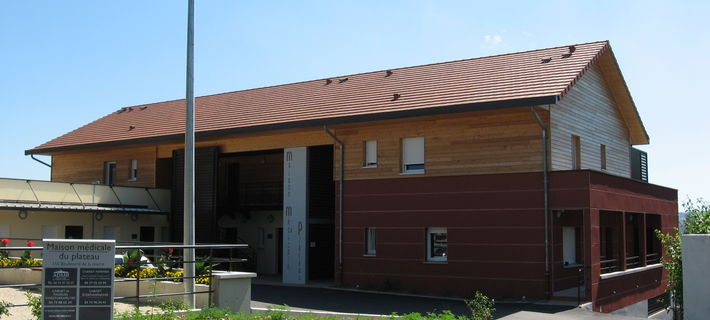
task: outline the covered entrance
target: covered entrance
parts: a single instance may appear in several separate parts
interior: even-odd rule
[[[312,279],[333,279],[335,243],[334,231],[335,197],[335,185],[333,181],[333,145],[278,149],[231,153],[220,153],[217,147],[200,148],[196,149],[196,238],[198,243],[218,242],[223,243],[246,243],[250,248],[232,253],[248,261],[233,268],[249,271],[254,271],[261,275],[283,275],[285,283],[289,277],[299,279],[295,283],[303,283]],[[182,241],[182,230],[183,150],[175,150],[172,159],[158,160],[159,165],[171,165],[172,173],[173,211],[171,215],[171,241]],[[299,206],[287,205],[289,189],[292,194],[301,193]],[[290,164],[290,174],[299,174],[303,179],[288,178]],[[294,158],[294,148],[299,150],[298,156]],[[294,165],[294,159],[300,163],[298,169]],[[294,214],[300,214],[300,220],[296,221]],[[294,231],[299,237],[292,237]]]

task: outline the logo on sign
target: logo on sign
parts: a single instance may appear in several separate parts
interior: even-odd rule
[[[53,271],[53,276],[54,280],[69,280],[69,276],[70,276],[69,272],[64,270],[58,270],[54,272]]]

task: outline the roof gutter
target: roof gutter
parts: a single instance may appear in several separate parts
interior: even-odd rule
[[[548,135],[548,129],[536,111],[535,106],[530,107],[531,112],[541,129],[543,160],[543,183],[544,205],[544,229],[545,269],[544,274],[546,281],[546,291],[545,293],[548,299],[551,297],[551,287],[549,236],[549,192],[548,169]]]
[[[319,127],[325,125],[331,125],[386,120],[426,116],[478,111],[538,105],[555,104],[559,101],[559,96],[549,96],[525,98],[508,100],[482,102],[448,106],[439,106],[398,111],[355,115],[330,118],[326,118],[260,125],[207,131],[195,132],[196,139],[203,139],[220,135],[252,133],[274,130],[297,129],[308,127]],[[183,133],[158,136],[83,144],[78,144],[54,147],[26,149],[25,154],[48,154],[54,152],[105,147],[143,143],[153,143],[171,141],[177,142],[185,138]]]
[[[344,197],[343,199],[344,191],[344,143],[333,133],[328,129],[327,125],[323,125],[323,130],[338,143],[339,147],[339,194],[338,198],[339,226],[339,231],[338,233],[339,239],[338,243],[339,247],[338,265],[340,277],[340,282],[343,283],[343,247],[344,249],[343,240],[343,226],[344,214],[343,210],[344,206]]]

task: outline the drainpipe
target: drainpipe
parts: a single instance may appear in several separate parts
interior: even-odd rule
[[[550,282],[551,281],[550,276],[549,229],[549,197],[548,174],[547,130],[548,130],[536,111],[535,106],[531,106],[530,109],[538,124],[542,130],[543,165],[544,210],[544,236],[545,258],[545,269],[546,287],[547,285],[546,293],[548,300],[550,297],[550,291],[551,287]]]
[[[30,154],[30,157],[34,160],[50,168],[53,166],[39,159],[35,158],[34,154]]]
[[[339,147],[339,205],[338,203],[339,209],[339,248],[338,267],[340,271],[340,281],[342,284],[343,278],[343,221],[344,217],[343,210],[344,197],[343,199],[344,191],[344,143],[327,128],[327,124],[323,126],[324,131],[338,143]]]

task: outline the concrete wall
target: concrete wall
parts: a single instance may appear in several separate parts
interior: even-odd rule
[[[710,269],[710,234],[703,235],[682,235],[683,264],[683,283],[684,313],[684,319],[688,320],[703,319],[707,319],[710,314],[710,304],[708,303],[710,295],[710,277],[706,276]]]

